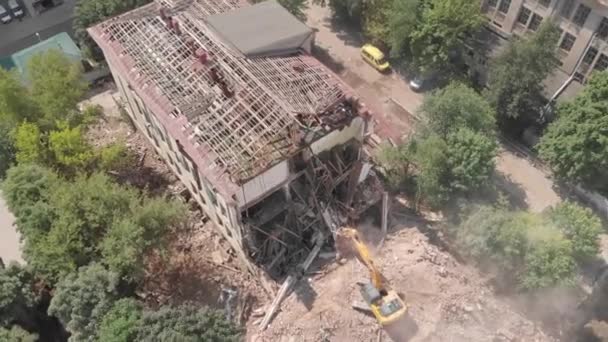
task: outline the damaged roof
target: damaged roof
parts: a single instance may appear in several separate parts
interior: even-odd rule
[[[207,21],[219,35],[244,55],[248,57],[285,55],[296,52],[313,36],[313,30],[305,25],[274,0],[270,0],[250,6],[242,7],[235,10],[210,16]]]
[[[226,19],[223,25],[240,17],[239,11],[256,7],[249,14],[262,13],[265,8],[274,14],[284,12],[273,2],[252,6],[241,0],[158,0],[158,1],[105,21],[89,29],[89,33],[102,49],[114,70],[124,78],[152,112],[198,166],[200,172],[224,194],[232,194],[239,190],[239,185],[280,161],[294,154],[301,148],[302,136],[314,131],[325,132],[327,127],[335,126],[336,116],[332,108],[349,97],[350,89],[319,61],[304,51],[282,55],[248,57],[231,47],[232,43],[207,22],[212,18],[234,12],[236,17]],[[297,28],[285,33],[277,33],[272,39],[260,40],[249,47],[277,51],[296,45],[282,41],[272,43],[273,39],[299,40],[292,37],[304,37],[304,30],[282,14],[277,16],[277,23],[266,25],[271,15],[252,16],[244,27],[263,26],[258,33],[282,26],[292,26]]]

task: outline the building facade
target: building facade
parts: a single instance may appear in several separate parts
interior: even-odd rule
[[[186,2],[163,0],[139,8],[90,28],[89,33],[102,49],[130,118],[191,193],[205,213],[231,245],[243,263],[252,270],[255,263],[279,276],[284,275],[313,245],[329,238],[335,226],[328,215],[336,198],[355,205],[360,203],[353,189],[365,181],[370,169],[360,162],[361,143],[368,130],[369,111],[357,100],[352,91],[321,63],[309,55],[314,33],[275,2],[266,2],[255,5],[229,0],[197,0]]]
[[[494,31],[506,38],[515,35],[520,36],[536,30],[545,19],[551,17],[559,26],[561,30],[558,53],[559,57],[559,71],[562,75],[561,80],[565,82],[570,77],[579,82],[584,82],[594,70],[604,71],[608,66],[608,1],[604,0],[483,0],[482,9],[490,20],[489,25]],[[555,79],[556,84],[547,86],[556,90],[561,84],[559,74]]]

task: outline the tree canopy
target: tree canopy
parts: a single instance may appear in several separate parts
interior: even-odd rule
[[[420,110],[425,119],[425,126],[433,132],[445,138],[451,133],[457,131],[462,128],[467,128],[471,130],[487,134],[491,136],[494,132],[496,123],[495,115],[494,111],[487,101],[474,90],[462,83],[456,82],[452,82],[447,86],[434,92],[430,95],[425,97]]]
[[[576,268],[574,242],[565,234],[542,215],[486,206],[482,206],[473,209],[464,219],[456,231],[457,243],[462,251],[474,258],[481,264],[499,270],[500,275],[514,283],[518,283],[521,288],[530,290],[558,285],[568,285],[572,283]]]
[[[2,68],[0,68],[0,121],[10,127],[13,127],[17,124],[25,120],[31,121],[37,119],[37,109],[32,104],[28,97],[28,91],[26,87],[22,85],[17,75]]]
[[[584,89],[573,101],[565,103],[557,108],[557,119],[549,125],[538,146],[538,150],[542,159],[548,163],[557,177],[571,181],[583,183],[592,189],[605,192],[608,188],[608,181],[606,181],[608,162],[608,112],[608,72],[601,72],[595,74],[587,83]]]
[[[387,1],[389,8],[386,21],[387,29],[387,43],[391,49],[391,55],[395,57],[407,55],[410,48],[410,44],[411,34],[415,29],[418,24],[422,8],[421,4],[422,0],[395,0],[391,1]]]
[[[162,247],[165,235],[173,226],[177,226],[185,216],[184,206],[174,201],[147,198],[135,190],[118,185],[105,175],[98,173],[87,176],[79,176],[72,181],[62,180],[50,170],[37,166],[24,164],[10,169],[3,185],[9,207],[17,217],[17,227],[25,239],[24,257],[37,274],[51,282],[57,281],[64,275],[76,271],[78,267],[84,266],[94,261],[102,261],[119,274],[133,280],[141,273],[144,255],[152,248]]]
[[[201,309],[191,304],[186,304],[178,307],[164,307],[156,311],[148,311],[144,312],[138,334],[138,340],[154,342],[172,341],[195,342],[199,341],[220,342],[239,341],[240,330],[218,312],[206,309]]]
[[[17,264],[12,264],[5,268],[0,266],[0,326],[9,326],[13,324],[18,324],[28,326],[32,325],[32,319],[30,313],[32,307],[36,305],[38,299],[33,288],[33,275],[27,270]]]
[[[39,124],[42,128],[53,127],[59,122],[67,120],[77,111],[77,104],[82,98],[87,87],[86,83],[82,77],[82,65],[78,62],[72,61],[57,49],[53,49],[43,53],[35,55],[28,61],[27,69],[28,71],[27,77],[31,91],[31,98],[38,106],[44,116],[39,120]]]
[[[119,287],[119,274],[108,271],[100,265],[91,265],[83,268],[77,273],[69,274],[58,283],[55,292],[48,309],[49,314],[57,317],[71,334],[69,342],[89,341],[96,340],[97,331],[105,314],[111,310],[115,301],[120,298]]]
[[[560,34],[559,29],[551,20],[545,20],[534,34],[511,40],[504,52],[491,61],[489,72],[488,87],[485,96],[496,111],[503,123],[508,119],[516,119],[521,118],[529,122],[537,118],[544,104],[542,93],[544,87],[543,82],[557,66],[557,46]]]
[[[548,210],[546,214],[551,223],[561,231],[572,243],[572,247],[575,258],[579,261],[586,261],[598,254],[599,250],[599,236],[603,230],[601,221],[589,208],[585,208],[573,202],[564,202]]]
[[[38,335],[34,333],[31,333],[16,325],[12,325],[9,329],[0,326],[0,341],[13,342],[34,342],[38,341]]]
[[[479,3],[468,0],[429,0],[422,3],[421,18],[416,28],[411,34],[411,52],[414,64],[423,72],[441,70],[445,68],[450,62],[451,57],[459,50],[468,36],[480,29],[486,18],[482,15]]]
[[[142,311],[143,311],[142,304],[131,298],[125,298],[116,301],[110,310],[104,315],[99,328],[98,335],[99,341],[110,342],[121,342],[136,341],[139,327],[141,323]]]

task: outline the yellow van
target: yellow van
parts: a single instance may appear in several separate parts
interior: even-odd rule
[[[365,44],[361,49],[361,54],[362,58],[366,61],[373,67],[379,71],[382,72],[386,71],[390,68],[390,64],[386,60],[384,54],[379,49],[374,46],[370,44]]]

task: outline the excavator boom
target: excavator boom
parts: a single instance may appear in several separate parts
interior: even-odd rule
[[[374,315],[382,326],[386,326],[395,323],[405,316],[407,312],[407,308],[402,298],[393,290],[389,288],[382,275],[373,261],[370,251],[359,235],[358,231],[352,228],[342,228],[339,232],[337,244],[339,251],[343,256],[348,257],[354,254],[368,269],[370,273],[370,283],[361,286],[361,293]]]

